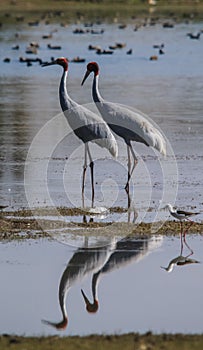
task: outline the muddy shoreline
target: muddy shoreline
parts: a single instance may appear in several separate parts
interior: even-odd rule
[[[73,227],[98,229],[96,228],[104,228],[111,225],[114,222],[102,222],[97,220],[97,218],[91,221],[85,221],[84,218],[89,213],[79,208],[66,208],[65,207],[54,209],[46,208],[31,210],[27,209],[23,210],[18,210],[14,212],[9,211],[1,212],[0,221],[0,240],[4,240],[23,239],[49,237],[49,230],[54,230],[67,229],[67,230]],[[157,223],[160,227],[155,234],[160,235],[178,235],[180,231],[180,225],[178,221],[174,220]],[[134,224],[130,223],[130,232],[134,235],[152,235],[152,223],[146,223]],[[203,234],[203,223],[196,222],[190,229],[190,234]],[[115,207],[110,209],[111,212],[121,214],[127,211],[126,209],[119,207]],[[66,217],[69,217],[69,222],[63,221],[60,219]],[[53,217],[56,213],[61,216],[53,219]],[[80,218],[80,222],[74,220],[75,217]]]

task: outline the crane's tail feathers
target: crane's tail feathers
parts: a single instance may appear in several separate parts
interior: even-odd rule
[[[162,142],[156,145],[155,148],[164,156],[166,156],[167,153],[166,148],[166,144]]]
[[[153,139],[153,143],[152,147],[153,147],[159,151],[163,156],[166,156],[167,152],[166,147],[166,142],[162,135],[158,132],[158,131],[157,129],[157,133],[156,135]]]
[[[115,138],[111,132],[108,136],[109,137],[93,140],[93,142],[94,142],[101,147],[106,148],[110,153],[113,157],[117,158],[118,154],[118,146]]]
[[[117,158],[118,154],[118,147],[117,142],[114,136],[109,129],[108,137],[103,140],[105,140],[105,144],[104,148],[105,146],[109,151],[112,156],[116,158]]]
[[[112,143],[112,146],[109,150],[109,151],[114,158],[117,158],[118,154],[118,146],[116,140],[114,140],[116,141]]]

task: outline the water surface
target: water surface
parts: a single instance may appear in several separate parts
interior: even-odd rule
[[[71,59],[76,56],[84,57],[86,61],[95,60],[99,63],[101,69],[100,88],[102,95],[109,100],[125,104],[140,110],[150,116],[162,130],[175,153],[178,170],[178,186],[177,205],[198,206],[202,204],[202,195],[200,189],[202,185],[202,117],[202,71],[201,67],[202,53],[202,40],[192,40],[185,34],[199,31],[202,27],[202,23],[190,24],[181,23],[170,29],[165,29],[160,25],[142,27],[135,33],[132,23],[124,30],[118,29],[118,24],[104,24],[105,29],[104,34],[98,35],[85,34],[81,35],[72,34],[77,25],[71,25],[65,28],[53,24],[48,26],[41,24],[37,27],[31,28],[24,24],[13,27],[7,26],[1,33],[1,49],[0,53],[2,70],[0,78],[1,90],[1,112],[0,116],[1,130],[1,200],[14,208],[28,206],[24,191],[24,163],[33,140],[47,123],[61,112],[58,97],[58,87],[61,74],[60,66],[43,68],[36,62],[30,67],[18,62],[19,56],[26,56],[25,50],[31,40],[39,42],[40,48],[37,56],[44,60],[49,60],[51,56],[65,56]],[[48,191],[54,206],[81,206],[81,194],[80,189],[83,159],[83,147],[74,136],[69,135],[67,139],[58,143],[48,159],[49,166],[47,171]],[[123,141],[119,140],[119,156],[117,161],[112,160],[107,151],[91,146],[93,156],[96,160],[96,205],[112,206],[111,197],[115,205],[126,206],[126,197],[123,189],[126,179],[126,149]],[[154,152],[144,146],[137,144],[134,147],[140,159],[133,178],[134,202],[141,211],[143,207],[158,207],[161,200],[164,180],[163,175],[158,169],[160,160],[155,162]],[[86,63],[80,64],[70,63],[69,83],[68,89],[71,97],[81,104],[87,104],[91,109],[91,77],[83,87],[79,86],[86,68]],[[40,175],[34,173],[29,180],[35,191],[31,206],[49,205]],[[60,138],[64,131],[66,122],[62,115],[57,127],[54,123],[47,136],[41,138],[40,150],[46,149],[55,136]],[[98,55],[93,51],[88,50],[89,43],[106,48],[118,41],[126,43],[126,47],[115,51],[113,55]],[[47,49],[47,42],[60,44],[62,49],[57,51]],[[164,43],[164,55],[159,55],[152,45]],[[52,31],[57,30],[49,41],[43,40],[41,35]],[[102,186],[107,189],[111,188],[113,195],[109,196],[102,192]],[[87,181],[87,206],[90,198],[90,183]],[[11,63],[7,64],[2,61],[5,55],[11,57]],[[20,51],[15,51],[10,48],[15,44],[20,44]],[[158,61],[150,61],[149,57],[154,54],[158,55]],[[43,154],[38,154],[38,163],[36,169],[41,169],[40,162]],[[129,48],[133,49],[133,55],[125,55]],[[15,38],[15,32],[19,32],[19,38]],[[170,164],[170,153],[166,161]],[[170,165],[167,173],[170,175]],[[101,29],[101,25],[94,28]]]
[[[166,332],[202,333],[202,294],[203,290],[202,277],[202,263],[190,264],[183,266],[175,266],[172,272],[168,273],[159,266],[167,266],[169,262],[180,254],[180,243],[178,237],[159,237],[153,236],[152,238],[140,237],[125,238],[110,246],[96,249],[76,249],[50,240],[14,242],[0,245],[1,265],[1,319],[0,332],[28,335],[46,335],[50,334],[77,335],[129,332],[133,331],[142,333],[150,330],[157,333]],[[60,282],[67,293],[64,301],[69,321],[67,326],[61,333],[53,327],[43,324],[40,320],[45,319],[57,323],[63,319],[59,305],[58,294]],[[92,282],[97,273],[96,294],[99,305],[97,312],[91,314],[87,312],[81,292],[81,287],[92,303]],[[187,242],[194,253],[190,258],[195,259],[202,262],[202,237],[198,235],[194,237],[188,237]],[[191,252],[184,245],[184,257]]]

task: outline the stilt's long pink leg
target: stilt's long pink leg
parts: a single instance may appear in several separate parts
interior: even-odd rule
[[[186,241],[186,234],[189,230],[189,229],[194,223],[194,222],[189,220],[188,218],[188,221],[190,221],[190,225],[188,227],[183,233],[183,240],[188,249],[190,250],[191,254],[190,255],[194,254],[193,253],[193,251],[189,246]]]

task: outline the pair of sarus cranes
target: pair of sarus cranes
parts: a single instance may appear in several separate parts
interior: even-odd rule
[[[129,184],[134,170],[138,162],[137,158],[131,144],[132,141],[138,142],[150,146],[159,151],[162,155],[166,156],[166,140],[159,130],[144,116],[122,105],[109,102],[103,99],[100,94],[98,86],[99,74],[99,65],[95,62],[88,63],[86,72],[82,81],[82,85],[91,73],[93,73],[92,95],[95,103],[101,115],[99,116],[83,106],[78,104],[69,97],[66,86],[68,71],[68,60],[62,57],[47,63],[42,66],[58,65],[63,68],[63,73],[61,79],[59,90],[60,105],[65,116],[70,126],[78,138],[82,140],[85,146],[85,151],[83,172],[82,185],[82,196],[84,204],[84,198],[85,178],[87,166],[87,158],[89,158],[91,173],[92,199],[92,207],[94,202],[94,164],[88,144],[90,141],[95,143],[99,146],[105,148],[110,152],[112,156],[116,157],[118,153],[118,148],[116,140],[111,130],[123,139],[127,146],[128,166],[128,175],[125,187],[126,192],[129,193]],[[197,213],[186,212],[182,211],[177,213],[169,203],[168,208],[171,214],[181,222],[181,234],[182,232],[182,221]]]
[[[88,143],[90,141],[95,143],[99,146],[107,149],[114,158],[118,153],[118,148],[116,140],[111,130],[125,141],[127,147],[128,163],[128,176],[125,188],[126,192],[129,193],[129,183],[138,160],[132,147],[131,141],[139,142],[152,147],[159,151],[161,154],[166,155],[166,142],[160,131],[156,128],[142,115],[122,105],[108,102],[101,97],[98,87],[99,71],[99,65],[95,62],[90,62],[87,66],[87,70],[82,82],[82,86],[89,74],[93,72],[94,76],[92,88],[93,99],[101,115],[99,116],[83,106],[78,104],[69,97],[66,87],[67,76],[68,72],[68,59],[61,57],[48,63],[44,63],[43,66],[58,65],[62,66],[63,70],[59,90],[60,105],[65,116],[70,126],[78,138],[83,141],[85,148],[85,152],[82,185],[82,195],[84,199],[85,178],[87,166],[87,158],[89,158],[91,173],[92,199],[92,205],[94,202],[94,163],[90,151]],[[133,161],[131,163],[131,157]]]

